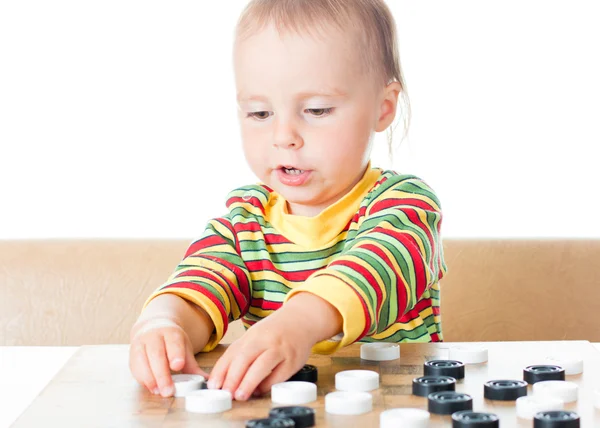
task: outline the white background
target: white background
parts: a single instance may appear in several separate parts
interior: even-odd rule
[[[201,233],[207,219],[224,213],[225,195],[234,187],[256,181],[243,160],[238,131],[231,59],[232,30],[245,1],[115,1],[0,1],[0,238],[151,237],[193,237]],[[397,153],[393,169],[421,176],[438,192],[445,215],[443,230],[445,237],[600,237],[599,203],[600,87],[600,3],[594,0],[546,1],[388,1],[399,26],[401,60],[413,109],[409,139]],[[373,164],[387,168],[385,134],[381,134]]]

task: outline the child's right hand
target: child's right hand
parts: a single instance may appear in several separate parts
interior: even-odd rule
[[[170,371],[201,375],[208,379],[208,374],[201,370],[197,364],[189,337],[182,327],[172,320],[165,318],[145,319],[135,324],[131,332],[131,339],[129,365],[133,377],[153,394],[159,394],[166,398],[174,394],[174,387]]]

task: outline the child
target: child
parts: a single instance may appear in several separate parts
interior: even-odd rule
[[[202,237],[191,244],[172,276],[149,297],[131,333],[130,369],[135,378],[155,394],[173,395],[171,371],[203,374],[193,357],[195,353],[212,351],[226,332],[228,323],[241,318],[248,331],[230,346],[212,369],[207,387],[228,389],[238,401],[269,391],[272,384],[286,380],[304,365],[311,352],[330,353],[358,341],[421,342],[442,341],[438,283],[446,271],[440,234],[441,217],[440,204],[432,190],[419,178],[371,167],[370,158],[374,133],[386,130],[396,117],[398,100],[405,90],[399,63],[394,20],[383,0],[251,0],[238,23],[234,51],[234,65],[243,149],[250,167],[262,183],[233,190],[227,198],[228,213],[209,222]]]

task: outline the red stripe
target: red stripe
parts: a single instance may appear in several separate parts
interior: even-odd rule
[[[262,232],[260,224],[256,221],[252,221],[248,223],[236,223],[235,228],[235,229],[237,233],[242,232]]]
[[[189,256],[211,247],[224,244],[227,245],[227,242],[219,235],[212,235],[200,239],[191,244],[185,254],[185,258]]]
[[[207,290],[191,282],[181,282],[164,287],[164,289],[173,288],[179,288],[190,289],[198,292],[205,296],[212,302],[213,302],[218,309],[221,316],[222,320],[224,326],[223,335],[225,334],[228,328],[228,318],[225,309],[220,301]]]
[[[304,270],[293,272],[287,272],[276,269],[272,262],[266,259],[254,261],[247,261],[246,266],[250,272],[256,272],[260,271],[267,272],[273,272],[279,275],[287,281],[296,282],[305,281],[312,274],[319,269],[314,269]]]
[[[416,305],[404,315],[399,317],[396,321],[402,323],[407,323],[412,320],[416,319],[420,317],[420,313],[428,308],[432,307],[431,304],[431,299],[423,299],[418,301]],[[403,312],[398,313],[401,315]]]
[[[251,306],[255,308],[260,308],[266,310],[276,310],[282,307],[282,303],[265,300],[261,298],[253,298],[251,301]]]
[[[265,243],[266,245],[281,244],[291,244],[292,242],[290,241],[282,235],[270,234],[265,234],[264,237]]]
[[[407,205],[418,208],[428,211],[435,211],[434,207],[427,203],[419,199],[407,198],[391,198],[387,199],[384,199],[374,204],[370,210],[370,214],[372,215],[378,212],[386,209],[391,208],[405,209]]]

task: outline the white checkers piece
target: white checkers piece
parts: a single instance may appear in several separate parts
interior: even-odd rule
[[[368,343],[361,345],[360,351],[360,355],[361,359],[375,361],[388,361],[395,360],[400,358],[400,347],[398,344],[381,342],[382,343]]]
[[[488,361],[488,349],[484,347],[475,345],[473,346],[451,346],[449,349],[449,357],[448,359],[462,362],[464,364],[480,364]]]
[[[203,385],[206,380],[203,376],[199,375],[189,374],[174,374],[172,378],[174,385],[174,397],[180,397],[184,396],[193,391],[202,389]]]
[[[561,367],[565,370],[565,375],[577,375],[583,373],[583,359],[573,356],[568,356],[554,355],[546,358],[544,363],[550,365],[555,365]]]
[[[577,401],[578,397],[578,385],[573,382],[555,380],[536,382],[533,386],[533,392],[534,396],[558,398],[565,403],[569,403]]]
[[[335,378],[335,386],[338,391],[343,391],[368,392],[379,388],[379,375],[377,372],[369,370],[349,370],[336,373]]]
[[[317,400],[317,387],[315,383],[302,381],[289,381],[276,384],[271,387],[271,399],[273,403],[288,405],[300,405],[309,403]]]
[[[206,389],[204,390],[200,390],[192,391],[185,395],[185,407],[186,411],[196,413],[219,413],[227,411],[232,408],[232,396],[227,390],[212,390]]]
[[[370,412],[373,406],[373,399],[371,393],[366,392],[337,391],[329,393],[325,396],[325,409],[327,413],[338,415],[358,415]]]
[[[395,428],[404,426],[414,428],[426,428],[429,426],[430,412],[421,409],[411,408],[397,408],[384,411],[380,414],[380,428]]]
[[[533,418],[538,412],[547,411],[564,410],[564,402],[558,398],[530,395],[532,396],[525,396],[521,397],[516,400],[516,407],[517,415],[519,418],[532,420]]]

